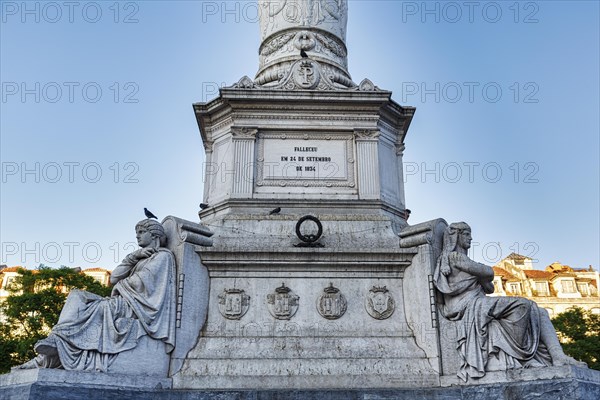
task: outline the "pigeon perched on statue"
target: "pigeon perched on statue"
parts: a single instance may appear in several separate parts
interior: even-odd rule
[[[150,219],[151,218],[157,219],[157,217],[150,211],[146,208],[144,208],[144,212],[146,217]]]

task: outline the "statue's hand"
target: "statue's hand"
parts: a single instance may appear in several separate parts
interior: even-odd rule
[[[141,260],[147,258],[148,258],[158,251],[154,248],[150,247],[146,248],[142,248],[135,251],[131,254],[138,260]]]
[[[447,276],[451,274],[451,269],[449,265],[442,265],[440,268],[440,272],[445,276]]]
[[[461,261],[461,256],[463,255],[457,252],[452,252],[448,254],[448,263],[446,264],[442,264],[440,268],[440,272],[445,276],[449,276],[452,272],[452,268],[457,268]]]
[[[482,282],[482,286],[486,294],[490,294],[494,293],[495,289],[494,285],[492,281],[485,281],[487,282]]]
[[[459,268],[462,261],[462,254],[457,252],[450,252],[448,256],[448,264],[452,267]]]
[[[121,264],[116,267],[111,275],[110,280],[111,284],[115,285],[121,280],[130,276],[131,272],[135,266],[140,260],[151,257],[155,253],[159,250],[151,247],[147,248],[141,248],[134,251],[128,254],[124,259]]]

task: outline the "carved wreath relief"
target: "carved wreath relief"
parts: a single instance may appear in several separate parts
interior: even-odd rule
[[[242,318],[245,315],[249,308],[249,304],[250,296],[246,295],[244,290],[238,289],[225,289],[219,296],[219,310],[223,317],[233,320],[237,320]]]
[[[268,294],[267,297],[268,308],[271,315],[277,319],[284,320],[288,320],[296,314],[299,304],[299,297],[289,288],[282,282],[282,286],[275,289],[275,293]]]
[[[395,303],[393,298],[386,287],[386,286],[381,287],[373,286],[370,290],[366,300],[365,308],[367,312],[371,317],[381,320],[389,318],[393,313],[395,309]]]
[[[317,299],[317,309],[320,315],[327,319],[331,320],[340,318],[346,312],[347,306],[347,302],[345,298],[338,288],[334,287],[330,282],[330,286],[324,289],[324,293]]]
[[[312,33],[307,31],[303,31],[296,34],[294,41],[294,45],[297,50],[303,50],[308,51],[314,49],[316,44],[315,35]]]

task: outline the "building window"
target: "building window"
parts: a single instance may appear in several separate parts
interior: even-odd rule
[[[521,295],[520,283],[518,282],[512,282],[514,283],[509,283],[509,291],[513,294]]]
[[[497,293],[502,292],[502,288],[501,281],[495,280],[493,281],[495,292]]]
[[[14,276],[9,276],[6,278],[6,282],[4,288],[6,290],[7,290],[11,287],[9,286],[14,283],[16,277]]]
[[[586,283],[577,283],[577,288],[580,293],[584,296],[588,296],[589,294],[588,288],[588,284]]]
[[[549,295],[548,286],[547,282],[535,282],[535,288],[537,296],[547,296]]]
[[[575,283],[571,280],[562,280],[561,282],[562,292],[565,293],[574,293],[576,292],[574,284]]]

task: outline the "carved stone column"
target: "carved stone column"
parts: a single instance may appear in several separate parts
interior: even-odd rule
[[[261,34],[261,44],[259,50],[259,70],[256,76],[256,83],[261,86],[272,84],[288,74],[294,62],[300,59],[310,59],[321,64],[329,78],[343,87],[351,87],[355,86],[350,77],[347,64],[347,50],[345,42],[348,11],[348,0],[259,0],[259,18]]]
[[[405,149],[405,143],[398,143],[396,146],[397,165],[398,171],[398,180],[399,178],[398,186],[399,192],[398,194],[401,205],[402,208],[406,208],[405,193],[404,189],[403,159],[403,153]]]
[[[234,172],[232,188],[232,198],[251,198],[253,189],[254,179],[254,150],[256,137],[258,130],[255,128],[234,128],[232,130],[232,136],[234,168]]]
[[[380,195],[379,160],[378,151],[378,140],[380,135],[379,131],[373,130],[355,130],[355,137],[357,157],[359,199],[378,199]]]
[[[204,170],[204,189],[203,198],[204,202],[208,201],[209,194],[209,190],[211,186],[209,183],[209,178],[212,171],[210,167],[212,164],[213,146],[214,142],[210,141],[203,141],[205,152],[205,160],[203,168]]]

